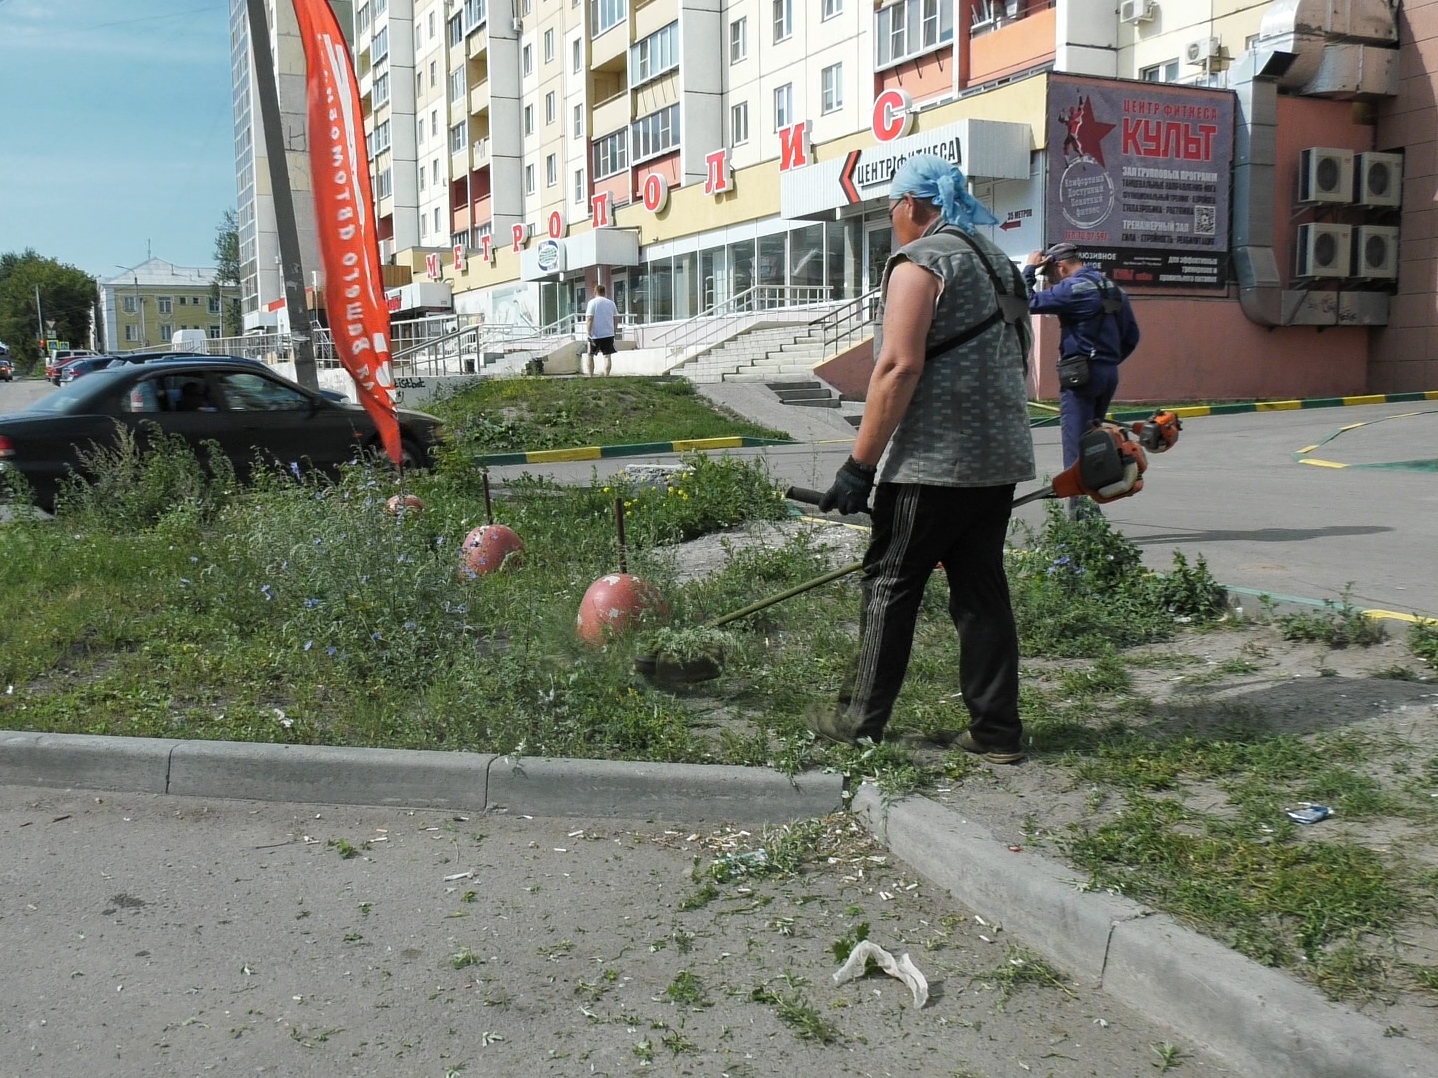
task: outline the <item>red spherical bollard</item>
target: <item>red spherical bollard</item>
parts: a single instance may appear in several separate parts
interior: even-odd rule
[[[402,512],[418,514],[423,512],[425,504],[418,496],[411,494],[391,496],[386,503],[386,510],[393,515],[398,515]]]
[[[601,646],[609,638],[624,634],[644,619],[667,620],[670,612],[667,604],[654,586],[639,578],[626,573],[615,573],[599,578],[590,585],[581,602],[577,618],[577,633],[583,641],[594,646]]]
[[[503,525],[490,524],[473,529],[466,537],[462,545],[465,569],[470,573],[477,575],[498,571],[517,561],[523,550],[523,542],[513,530]]]

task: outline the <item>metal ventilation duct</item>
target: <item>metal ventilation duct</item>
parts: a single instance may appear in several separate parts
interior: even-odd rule
[[[1293,53],[1298,58],[1278,83],[1280,90],[1302,90],[1313,82],[1324,68],[1326,46],[1333,43],[1391,45],[1397,42],[1397,0],[1274,0],[1265,13],[1260,28],[1259,49]]]

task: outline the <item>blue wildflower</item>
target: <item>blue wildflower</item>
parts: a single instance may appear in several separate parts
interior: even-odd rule
[[[338,651],[337,647],[331,646],[326,648],[326,655],[329,657],[334,657]]]
[[[312,609],[320,605],[321,601],[319,598],[309,598],[304,601],[304,607],[307,609]]]
[[[307,652],[310,651],[313,645],[313,640],[309,640],[304,643],[303,650]]]

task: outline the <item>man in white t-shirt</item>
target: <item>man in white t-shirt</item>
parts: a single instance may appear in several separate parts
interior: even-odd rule
[[[596,295],[586,306],[587,334],[589,339],[588,350],[583,362],[584,374],[594,375],[594,358],[596,354],[603,355],[603,375],[609,375],[611,367],[611,358],[615,351],[615,340],[617,316],[616,306],[606,295],[606,289],[602,284],[595,288]]]

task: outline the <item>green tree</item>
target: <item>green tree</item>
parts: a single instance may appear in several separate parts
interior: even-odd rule
[[[211,288],[211,297],[221,301],[222,319],[222,335],[226,337],[240,336],[242,332],[242,319],[239,292],[241,263],[236,212],[232,210],[226,210],[217,229],[213,252],[215,267],[215,278]]]
[[[42,354],[41,333],[36,307],[36,290],[38,286],[45,322],[54,324],[54,337],[71,342],[71,347],[85,347],[89,345],[93,313],[98,297],[95,280],[80,269],[40,255],[31,248],[21,253],[0,254],[0,339],[8,343],[19,371],[33,371]]]

